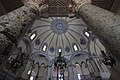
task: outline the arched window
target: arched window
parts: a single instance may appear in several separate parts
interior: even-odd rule
[[[30,76],[29,79],[30,80],[34,80],[36,75],[36,74],[33,70],[29,70],[27,74]]]
[[[58,52],[61,53],[62,51],[61,47],[60,49],[59,47]]]
[[[34,80],[34,76],[32,76],[31,75],[30,80]]]
[[[76,68],[78,80],[79,80],[83,79],[81,78],[82,74],[81,67],[79,64],[79,63],[74,64],[76,65]]]
[[[35,80],[37,75],[39,71],[39,67],[38,69],[39,65],[38,63],[37,63],[32,66],[32,67],[27,73],[29,77],[29,80]]]
[[[47,47],[47,45],[44,45],[42,50],[45,51],[46,51]]]
[[[91,34],[90,33],[88,30],[83,30],[83,34],[88,38],[89,38]]]
[[[82,71],[85,79],[87,79],[91,78],[90,71],[89,73],[88,65],[86,63],[82,62],[81,63]]]
[[[90,37],[90,33],[86,31],[85,30],[85,35],[86,37]]]
[[[39,70],[39,79],[37,80],[42,80],[46,74],[45,65],[45,63],[42,63]]]
[[[58,48],[58,54],[61,53],[62,53],[62,47],[60,45]]]
[[[58,76],[58,80],[63,80],[63,78],[64,76],[60,74]]]
[[[37,35],[37,31],[35,31],[30,35],[30,39],[33,40],[35,39]]]
[[[77,45],[72,46],[74,47],[74,51],[77,51],[78,50]]]
[[[45,52],[46,52],[48,44],[47,46],[47,42],[46,44],[45,42],[42,48],[42,51]]]
[[[73,43],[73,50],[76,52],[79,50],[77,44],[75,43]]]

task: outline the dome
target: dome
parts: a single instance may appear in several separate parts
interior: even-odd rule
[[[87,26],[80,17],[79,19],[76,18],[60,17],[51,17],[47,19],[43,19],[43,18],[39,20],[36,20],[33,25],[31,29],[32,32],[29,35],[30,39],[32,40],[32,44],[35,52],[36,50],[42,52],[43,54],[47,54],[52,57],[55,57],[60,52],[62,52],[62,56],[73,56],[71,55],[76,54],[82,51],[88,51],[88,46],[90,34],[87,29]]]

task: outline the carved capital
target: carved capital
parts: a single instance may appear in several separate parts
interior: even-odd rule
[[[48,9],[48,5],[46,3],[45,5],[45,0],[23,0],[25,6],[28,6],[33,8],[37,10],[38,11],[40,16],[43,16],[43,14],[47,13]]]
[[[75,17],[77,13],[81,6],[85,4],[92,3],[92,1],[90,0],[72,0],[71,3],[70,5],[69,3],[69,17]]]

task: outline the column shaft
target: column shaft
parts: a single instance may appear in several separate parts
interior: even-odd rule
[[[120,63],[120,16],[114,14],[108,11],[103,9],[96,6],[94,6],[90,4],[85,4],[79,9],[79,13],[78,11],[80,17],[82,17],[82,19],[86,22],[93,33],[98,37],[105,47],[111,51],[113,56],[115,56],[115,57]]]
[[[32,23],[37,15],[39,15],[39,11],[36,6],[31,4],[28,4],[11,12],[7,14],[0,17],[0,53],[3,53],[5,50],[9,45],[9,43],[14,43],[16,44],[19,37],[20,39],[21,35],[25,34],[26,31],[27,33],[28,26],[29,28],[28,24]]]
[[[67,67],[70,69],[68,69],[69,71],[69,75],[68,73],[69,77],[69,80],[74,80],[74,73],[72,69],[72,66]]]

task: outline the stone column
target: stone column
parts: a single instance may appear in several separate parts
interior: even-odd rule
[[[86,4],[82,5],[79,9],[78,14],[79,17],[83,17],[82,18],[88,25],[91,31],[98,37],[105,47],[111,51],[113,56],[120,62],[120,16],[119,16],[108,11],[103,9],[96,6],[94,6],[90,4]]]
[[[42,80],[48,80],[47,78],[48,74],[47,76],[48,72],[48,66],[44,66],[43,76]]]
[[[34,20],[37,16],[42,16],[40,15],[41,9],[42,4],[41,6],[40,3],[41,2],[32,2],[33,1],[31,0],[31,2],[30,2],[25,3],[25,6],[19,8],[7,14],[0,17],[0,53],[3,53],[6,49],[7,48],[9,47],[10,43],[15,44],[17,44],[17,41],[19,37],[20,39],[21,35],[25,34],[25,31],[26,33],[29,26],[27,25],[30,25]]]
[[[49,80],[49,77],[51,80],[52,73],[51,75],[52,70],[52,66],[50,65],[48,65],[47,73],[46,80]]]
[[[74,80],[74,73],[72,69],[72,65],[70,65],[68,67],[69,73],[68,74],[69,76],[69,80]]]
[[[76,70],[76,66],[73,65],[72,68],[74,74],[73,77],[74,75],[74,80],[78,80],[77,71]]]

